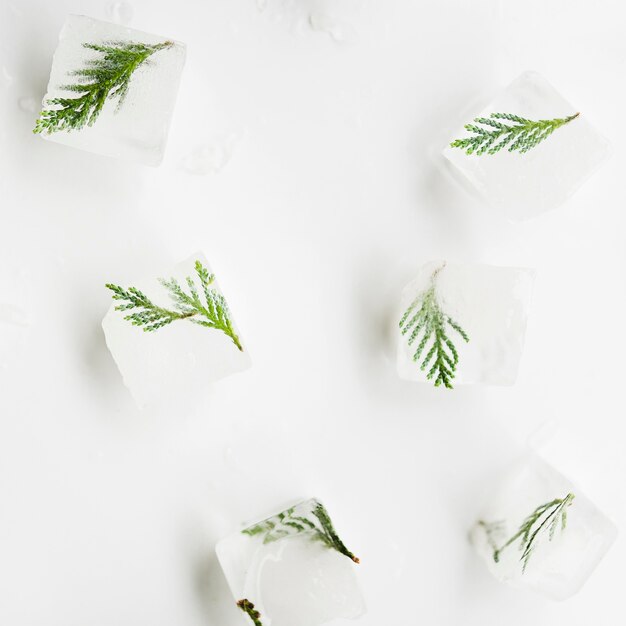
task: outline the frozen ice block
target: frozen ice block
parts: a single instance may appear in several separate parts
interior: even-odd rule
[[[498,489],[494,491],[471,532],[472,543],[492,574],[499,580],[517,587],[527,587],[557,600],[563,600],[576,593],[586,581],[616,538],[618,532],[612,522],[567,479],[536,455],[531,455],[516,466],[502,481]]]
[[[400,377],[407,380],[427,382],[440,386],[480,383],[496,385],[510,385],[515,382],[523,349],[528,311],[535,274],[533,270],[482,265],[460,265],[434,261],[423,266],[414,280],[403,289],[397,319],[397,370]]]
[[[202,392],[210,382],[248,368],[251,363],[224,297],[204,256],[199,252],[174,267],[163,279],[152,278],[135,282],[129,287],[109,284],[114,301],[102,323],[107,344],[130,391],[141,407],[186,400]]]
[[[346,547],[338,536],[323,505],[314,498],[300,503],[276,515],[221,540],[216,547],[217,555],[234,598],[244,614],[259,620],[263,626],[318,626],[336,618],[356,619],[365,612],[364,602],[356,580],[354,568],[358,560]]]
[[[100,154],[132,160],[151,166],[157,166],[162,160],[185,57],[185,45],[169,39],[83,16],[70,15],[63,26],[54,58],[47,93],[43,101],[43,110],[34,130],[46,139]]]
[[[566,100],[539,74],[527,71],[507,87],[484,110],[471,112],[469,118],[462,120],[462,124],[470,124],[484,132],[499,132],[503,130],[489,124],[501,124],[511,127],[519,127],[521,122],[503,118],[489,118],[493,114],[505,114],[533,121],[558,119],[564,121],[571,117],[569,121],[529,131],[513,151],[508,151],[521,136],[517,131],[505,146],[494,154],[478,154],[479,149],[468,155],[463,148],[448,146],[442,151],[453,172],[462,182],[507,217],[514,220],[524,220],[556,207],[564,203],[610,154],[609,143],[591,125],[586,111],[580,111]],[[472,137],[479,133],[459,126],[450,141]],[[504,132],[488,146],[491,150],[508,137]],[[488,124],[480,123],[471,118],[490,119]],[[521,150],[530,142],[533,146],[525,152]],[[544,137],[536,145],[534,139]]]

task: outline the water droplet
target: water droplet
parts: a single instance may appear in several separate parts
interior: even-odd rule
[[[182,160],[182,167],[189,173],[197,175],[217,174],[225,167],[232,157],[234,148],[239,138],[237,135],[231,135],[223,139],[195,146]]]
[[[327,33],[332,39],[338,43],[354,43],[358,37],[356,30],[349,24],[336,19],[331,14],[316,12],[309,14],[309,25],[315,31]]]
[[[29,325],[30,321],[27,314],[23,310],[16,306],[5,302],[0,302],[0,322],[17,326],[25,327]]]
[[[134,10],[132,6],[129,2],[119,1],[109,2],[106,9],[107,15],[114,22],[121,24],[128,24],[132,19],[134,14]]]
[[[28,113],[33,113],[37,112],[38,108],[37,100],[33,97],[27,96],[29,97],[22,97],[18,99],[18,105],[21,110]]]
[[[3,85],[7,87],[11,85],[12,84],[14,79],[13,76],[5,66],[3,66],[1,71],[0,74],[0,79]]]

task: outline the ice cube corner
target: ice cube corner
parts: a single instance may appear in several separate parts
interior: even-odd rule
[[[250,617],[250,611],[254,611],[263,626],[318,626],[336,618],[356,619],[366,611],[354,570],[359,559],[351,553],[335,531],[327,511],[318,499],[309,499],[222,539],[216,546],[216,552],[236,604]]]
[[[451,137],[442,153],[449,170],[461,184],[511,220],[525,220],[560,206],[591,176],[610,155],[610,143],[590,124],[588,111],[580,111],[561,96],[549,82],[536,72],[525,72],[500,92],[486,108],[469,112]],[[453,141],[470,137],[473,133],[500,132],[496,125],[518,127],[517,117],[530,121],[560,120],[556,129],[547,126],[530,129],[525,133],[514,132],[507,143],[493,155],[488,152],[509,136],[505,133],[492,140],[483,134],[485,151],[480,155],[478,149],[469,154],[463,148],[450,146]],[[467,130],[461,124],[468,124],[476,130]],[[485,125],[475,119],[488,119]],[[507,117],[494,118],[494,114]],[[521,136],[524,141],[515,143]]]
[[[185,45],[177,41],[80,15],[69,15],[62,29],[53,60],[49,83],[35,131],[47,140],[71,146],[94,153],[130,160],[156,167],[162,161],[186,53]]]

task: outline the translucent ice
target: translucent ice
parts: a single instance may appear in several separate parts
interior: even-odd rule
[[[120,285],[125,289],[136,288],[156,306],[177,313],[182,312],[181,317],[163,325],[165,318],[161,317],[152,322],[150,317],[139,319],[148,322],[142,326],[134,325],[124,317],[134,314],[142,315],[139,307],[117,310],[115,306],[125,306],[128,301],[121,299],[114,300],[102,323],[107,345],[117,364],[126,385],[139,405],[143,407],[186,402],[198,395],[213,381],[248,368],[251,364],[249,355],[229,311],[228,316],[232,324],[232,333],[226,324],[216,324],[227,327],[228,332],[216,327],[210,318],[216,319],[215,305],[208,302],[196,266],[197,260],[211,274],[210,268],[203,255],[199,253],[176,265],[171,271],[161,275],[166,280],[175,279],[185,294],[192,294],[190,278],[198,295],[200,305],[207,311],[208,316],[201,313],[190,314],[190,307],[174,300],[170,289],[156,277]],[[214,279],[208,286],[212,302],[224,297],[217,283]],[[163,324],[149,332],[144,331],[152,323]]]
[[[526,153],[510,152],[505,148],[492,155],[467,154],[461,149],[448,146],[443,152],[453,172],[461,181],[479,194],[491,205],[513,220],[524,220],[556,207],[566,201],[610,154],[609,143],[589,124],[587,111],[580,111],[568,102],[539,74],[527,71],[507,87],[483,111],[471,111],[462,124],[472,123],[472,119],[478,117],[486,118],[493,113],[511,114],[532,120],[545,120],[568,117],[580,112],[577,118],[555,130],[550,136]],[[460,125],[449,141],[470,136],[470,132]]]
[[[466,333],[468,341],[464,340],[460,332],[448,325],[447,334],[459,356],[452,385],[479,383],[498,385],[510,385],[515,382],[523,349],[528,311],[534,279],[534,270],[520,268],[509,268],[484,265],[459,265],[436,261],[424,265],[415,279],[404,288],[396,319],[397,348],[397,370],[400,377],[407,380],[427,382],[427,376],[438,356],[434,353],[426,365],[422,367],[435,341],[434,329],[419,353],[420,343],[425,334],[423,326],[414,334],[418,324],[415,315],[420,309],[423,297],[431,288],[434,301],[442,313]],[[454,357],[447,343],[443,348],[450,359]],[[404,319],[404,325],[398,326],[397,320]],[[437,375],[430,379],[434,383]]]
[[[40,134],[46,139],[100,154],[138,161],[147,165],[156,166],[162,161],[172,114],[185,57],[185,48],[184,44],[115,24],[97,20],[83,16],[71,15],[65,22],[54,57],[47,93],[44,99],[44,108],[56,108],[45,103],[54,98],[77,98],[81,92],[63,90],[62,86],[77,83],[76,71],[87,68],[92,61],[102,56],[100,52],[85,48],[84,44],[104,45],[114,43],[169,44],[153,54],[133,71],[130,80],[128,91],[122,101],[118,98],[108,98],[94,123],[78,129]]]
[[[504,478],[472,530],[471,539],[479,555],[483,558],[492,574],[498,579],[518,587],[528,587],[557,600],[563,600],[577,592],[582,586],[616,538],[617,531],[612,522],[569,481],[538,456],[532,455],[522,461]],[[519,533],[522,527],[528,530],[527,536]],[[524,551],[530,541],[530,549]]]
[[[357,558],[348,551],[336,534],[324,508],[317,500],[309,500],[221,540],[216,547],[217,555],[236,602],[248,600],[259,613],[263,626],[317,626],[335,618],[355,619],[365,612],[364,602],[357,584],[354,569]]]

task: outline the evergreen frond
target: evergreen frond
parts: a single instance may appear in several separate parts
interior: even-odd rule
[[[318,536],[327,546],[336,550],[358,564],[361,561],[351,552],[347,548],[336,533],[331,520],[324,506],[318,502],[313,510],[313,514],[317,519],[320,525],[320,529],[316,528]]]
[[[237,602],[237,606],[249,616],[255,626],[262,626],[261,617],[260,613],[255,608],[254,604],[247,599],[242,599]]]
[[[449,329],[454,330],[465,342],[469,342],[469,337],[460,325],[442,310],[437,298],[436,279],[443,265],[432,274],[430,286],[415,299],[404,313],[399,323],[401,334],[407,337],[408,346],[417,344],[412,358],[426,374],[426,380],[433,380],[436,387],[443,385],[451,390],[458,363],[458,352],[454,343],[449,335]]]
[[[83,47],[99,55],[85,61],[85,67],[70,72],[69,76],[74,77],[75,82],[60,86],[62,90],[81,95],[74,97],[58,97],[47,100],[33,130],[37,134],[49,134],[61,131],[79,130],[86,126],[91,126],[95,123],[107,100],[117,99],[117,111],[122,106],[128,93],[132,76],[139,67],[147,62],[154,53],[174,46],[173,42],[166,42],[153,45],[133,42],[114,41],[101,44],[84,43]]]
[[[292,507],[274,516],[243,530],[242,533],[252,537],[262,535],[264,544],[271,543],[286,537],[297,535],[303,533],[308,533],[314,541],[320,541],[329,548],[333,549],[346,556],[357,564],[361,561],[353,553],[348,550],[337,534],[327,511],[321,503],[315,500],[309,517],[296,514],[296,507]]]
[[[567,508],[572,504],[575,497],[574,493],[569,493],[563,498],[557,498],[536,508],[523,522],[515,534],[499,548],[494,549],[493,557],[495,562],[499,562],[502,551],[519,540],[519,548],[522,553],[520,559],[522,563],[522,572],[524,572],[533,553],[538,541],[542,536],[547,535],[548,541],[552,541],[558,528],[563,532],[567,527]]]
[[[563,118],[556,118],[548,120],[539,120],[535,121],[512,114],[506,113],[493,113],[487,118],[480,117],[474,119],[472,124],[465,125],[465,129],[474,135],[468,137],[454,140],[450,145],[454,148],[459,148],[465,151],[468,155],[475,154],[479,156],[485,154],[493,155],[506,147],[510,153],[515,151],[526,153],[549,137],[554,131],[570,122],[578,117],[579,113]]]
[[[126,289],[114,284],[104,285],[113,292],[112,299],[124,302],[114,308],[122,312],[137,309],[123,318],[140,327],[146,332],[152,332],[177,320],[185,319],[202,326],[220,331],[228,336],[239,350],[244,351],[233,325],[228,305],[224,296],[211,286],[216,278],[196,259],[195,269],[202,290],[203,302],[193,278],[186,276],[186,283],[190,293],[186,293],[176,279],[160,279],[160,282],[168,292],[174,306],[174,310],[157,306],[139,290],[133,287]]]

